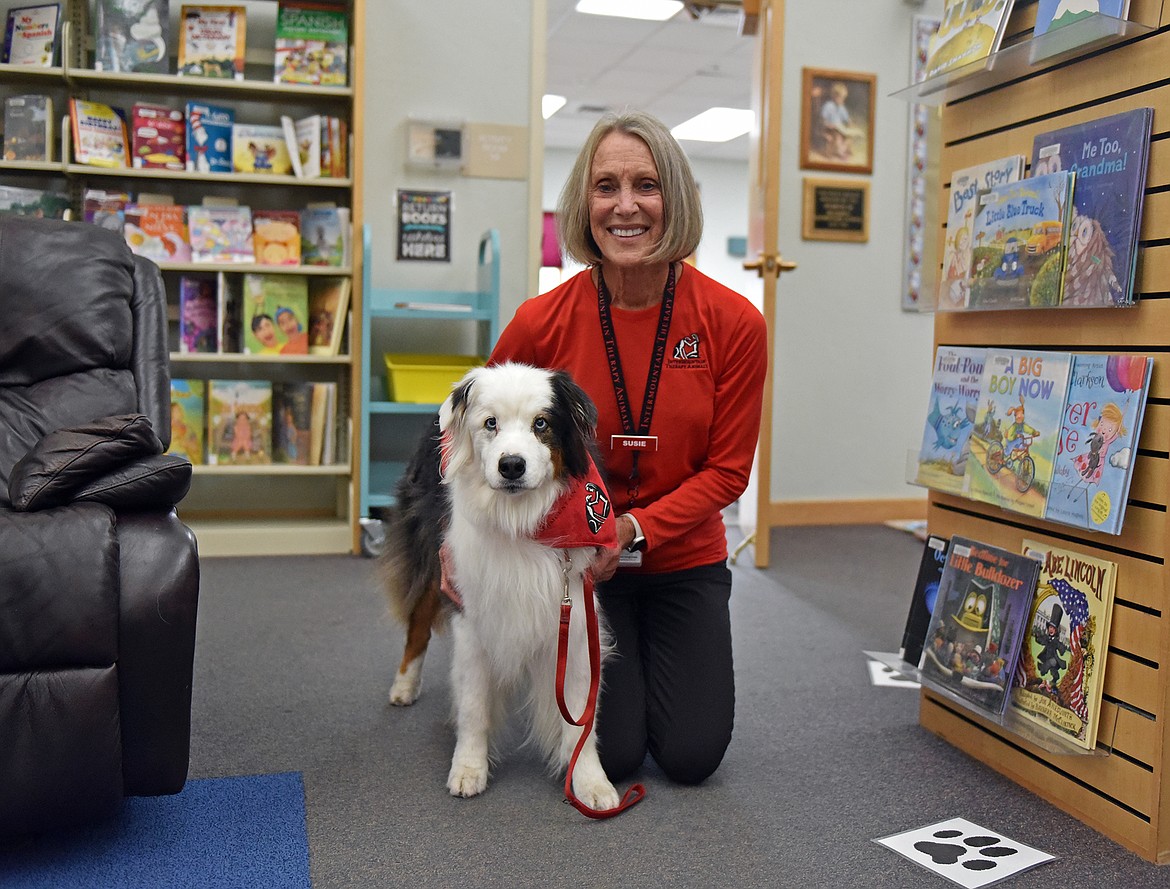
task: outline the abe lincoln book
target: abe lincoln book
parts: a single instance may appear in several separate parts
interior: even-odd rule
[[[1024,540],[1024,553],[1040,560],[1042,568],[1029,615],[1028,625],[1011,694],[1011,708],[1017,715],[1048,730],[1084,749],[1094,748],[1098,729],[1117,570],[1116,563],[1036,541]]]
[[[966,487],[966,465],[970,451],[970,440],[978,408],[981,384],[987,350],[981,347],[939,345],[936,352],[927,417],[918,457],[917,484],[954,494],[964,494]]]
[[[919,667],[922,680],[999,719],[1004,714],[1041,565],[1028,556],[963,537],[951,538]]]

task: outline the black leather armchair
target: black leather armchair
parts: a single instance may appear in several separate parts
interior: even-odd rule
[[[190,485],[190,462],[163,453],[171,437],[166,302],[161,274],[153,264],[132,255],[119,236],[87,224],[0,216],[0,835],[30,833],[93,820],[116,812],[124,796],[178,793],[185,784],[189,762],[191,689],[199,573],[195,538],[173,511]]]

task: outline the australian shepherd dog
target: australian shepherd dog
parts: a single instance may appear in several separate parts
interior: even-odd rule
[[[471,798],[486,789],[495,733],[514,709],[523,712],[529,742],[536,746],[554,770],[565,770],[582,731],[562,719],[555,693],[561,603],[567,594],[573,605],[563,699],[573,713],[581,713],[590,687],[590,668],[582,607],[586,573],[598,547],[558,545],[542,533],[564,494],[594,473],[596,408],[568,375],[514,363],[473,369],[454,387],[397,486],[397,506],[388,524],[383,566],[390,609],[407,627],[405,653],[389,694],[391,704],[410,705],[419,695],[422,666],[432,629],[450,628],[453,642],[451,680],[456,742],[446,786],[452,795]],[[581,802],[595,809],[609,809],[620,802],[598,759],[594,730],[583,745],[573,772],[572,789]],[[588,525],[614,522],[600,482],[588,490]],[[608,647],[603,626],[602,653]]]

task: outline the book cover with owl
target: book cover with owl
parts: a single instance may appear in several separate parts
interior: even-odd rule
[[[1062,307],[1108,307],[1132,305],[1139,233],[1145,194],[1153,108],[1143,107],[1040,134],[1033,139],[1032,174],[1071,171],[1076,175],[1063,284]]]
[[[919,667],[921,678],[929,686],[999,720],[1004,715],[1041,566],[1035,558],[956,535],[949,545]]]

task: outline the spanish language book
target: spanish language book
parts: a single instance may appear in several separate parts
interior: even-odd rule
[[[919,666],[922,679],[997,718],[1004,714],[1041,566],[1034,558],[966,538],[955,537],[951,540],[939,584],[939,589]]]
[[[1055,306],[1060,305],[1075,173],[1054,172],[996,186],[981,198],[974,222],[972,263],[969,304],[971,308],[995,309]]]
[[[52,3],[33,6],[15,7],[8,11],[2,61],[7,64],[43,67],[52,67],[59,39],[60,3]]]
[[[973,499],[1035,517],[1043,515],[1053,474],[1072,359],[1071,354],[1019,349],[991,349],[987,354],[980,389],[979,405],[971,439],[971,453],[967,463],[968,495]]]
[[[1022,541],[1025,554],[1040,561],[1041,569],[1011,694],[1011,706],[1015,714],[1050,731],[1080,747],[1090,750],[1096,745],[1117,571],[1116,563],[1031,540]]]
[[[956,171],[952,176],[950,187],[943,259],[937,305],[940,310],[956,310],[968,308],[969,300],[974,218],[981,198],[996,185],[1015,182],[1023,175],[1025,160],[1024,155],[1014,155]]]
[[[1112,534],[1121,533],[1141,430],[1153,361],[1145,356],[1110,354],[1079,354],[1074,356],[1051,485],[1044,514],[1045,519]]]
[[[320,3],[281,1],[278,9],[276,27],[274,81],[278,83],[342,86],[347,84],[348,52],[348,18],[344,9]]]
[[[1132,306],[1140,226],[1145,193],[1153,108],[1143,107],[1035,136],[1033,144],[1032,172],[1072,171],[1077,176],[1072,202],[1072,215],[1061,305],[1073,307]]]
[[[936,352],[927,417],[918,457],[917,484],[952,494],[964,494],[966,487],[966,465],[970,451],[970,441],[978,406],[986,352],[985,348],[939,345]]]
[[[985,67],[992,54],[998,50],[1014,0],[945,0],[939,29],[928,42],[925,79],[969,68],[980,71],[980,63]]]

